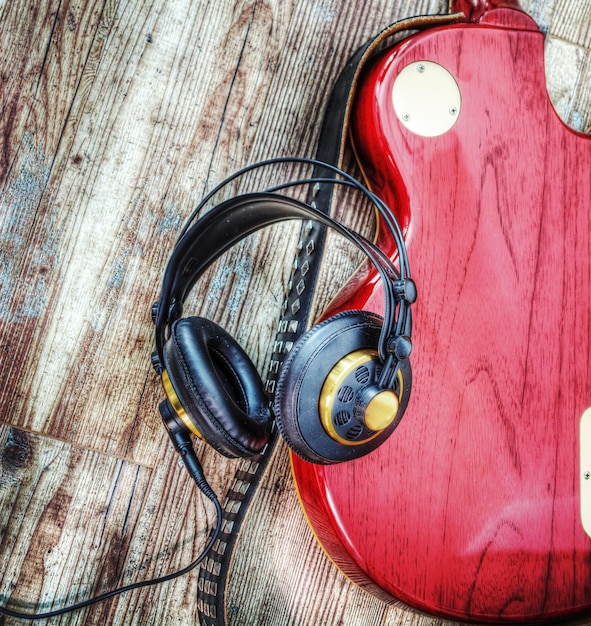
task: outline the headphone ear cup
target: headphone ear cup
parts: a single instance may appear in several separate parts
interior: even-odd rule
[[[274,404],[274,412],[278,429],[293,452],[305,460],[317,464],[332,464],[354,459],[369,453],[386,440],[398,424],[404,412],[410,394],[411,380],[410,367],[407,360],[401,365],[402,379],[400,405],[395,419],[389,426],[370,439],[356,443],[354,439],[345,444],[338,441],[328,434],[321,421],[319,405],[324,383],[337,364],[349,355],[357,351],[376,352],[374,361],[378,362],[377,349],[383,319],[375,314],[363,311],[347,311],[338,314],[313,327],[296,342],[284,361],[277,381]]]
[[[269,440],[272,428],[272,418],[267,396],[258,372],[249,357],[235,340],[220,326],[205,318],[191,317],[180,319],[173,323],[169,337],[164,346],[164,365],[172,386],[186,414],[204,440],[225,456],[232,457],[247,457],[259,453]]]

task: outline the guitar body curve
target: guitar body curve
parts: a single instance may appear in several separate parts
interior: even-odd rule
[[[591,138],[567,128],[556,114],[545,90],[543,36],[524,14],[504,8],[498,25],[492,13],[479,24],[462,24],[429,30],[404,40],[373,61],[359,86],[351,117],[351,133],[361,167],[372,189],[388,202],[403,225],[419,298],[413,310],[413,391],[406,414],[390,439],[371,455],[337,466],[313,466],[292,455],[292,470],[301,503],[314,533],[330,558],[353,580],[380,597],[444,617],[483,622],[534,622],[575,616],[591,608],[591,541],[581,522],[580,420],[591,401]],[[462,99],[453,128],[437,136],[423,136],[407,128],[393,107],[394,82],[405,67],[424,62],[435,63],[454,77]],[[348,309],[382,310],[383,295],[377,277],[363,273],[331,303],[329,314]],[[377,242],[393,256],[395,247],[379,231]]]

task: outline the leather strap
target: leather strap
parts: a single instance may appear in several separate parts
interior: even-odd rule
[[[222,530],[219,538],[200,570],[198,584],[198,611],[201,626],[221,626],[227,623],[225,602],[226,586],[233,552],[249,507],[259,485],[276,443],[277,436],[276,429],[263,453],[241,462],[223,502]],[[316,222],[309,221],[303,224],[292,272],[274,343],[265,385],[267,393],[273,399],[280,366],[293,344],[311,325],[315,293],[326,237],[327,227]],[[349,116],[355,90],[361,71],[368,60],[385,41],[393,36],[406,31],[419,30],[466,21],[463,13],[415,17],[392,23],[359,49],[349,60],[336,82],[328,102],[319,137],[316,160],[341,167],[347,139]],[[307,203],[330,215],[334,185],[319,183],[308,190]],[[334,179],[334,172],[317,166],[311,177]]]

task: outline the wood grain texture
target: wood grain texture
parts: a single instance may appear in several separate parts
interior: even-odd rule
[[[153,343],[150,311],[168,255],[182,223],[205,191],[238,167],[267,156],[314,153],[322,113],[333,81],[351,52],[393,19],[446,10],[445,0],[370,1],[361,12],[357,2],[249,0],[235,2],[106,0],[102,2],[0,2],[0,401],[1,412],[0,539],[0,601],[60,604],[128,581],[158,574],[187,563],[199,550],[212,519],[212,510],[195,494],[177,465],[155,411],[162,392],[148,362]],[[279,444],[243,531],[229,581],[229,622],[233,624],[418,625],[451,624],[386,605],[357,588],[328,561],[309,530],[293,489],[285,445]],[[201,281],[187,309],[210,316],[230,330],[264,371],[296,245],[294,228],[266,230],[232,251]],[[549,91],[563,119],[583,129],[591,125],[589,3],[530,0],[521,3],[547,32]],[[48,622],[54,624],[196,624],[196,575],[136,593],[81,613]],[[321,306],[327,302],[359,262],[355,253],[335,239],[323,276]],[[226,490],[237,465],[196,444],[207,474],[218,494]],[[337,211],[353,225],[371,231],[372,215],[346,201]]]
[[[530,29],[524,31],[461,25],[425,32],[382,57],[368,71],[351,120],[355,147],[370,182],[409,226],[407,243],[419,294],[412,325],[420,330],[413,344],[413,401],[394,437],[373,454],[343,466],[317,468],[293,459],[300,492],[315,529],[332,557],[361,583],[376,584],[391,595],[429,611],[471,619],[526,620],[579,612],[590,608],[589,540],[581,524],[578,474],[579,419],[591,402],[589,382],[590,255],[591,139],[566,129],[547,100],[541,34]],[[453,131],[429,139],[401,129],[392,107],[393,82],[410,62],[433,59],[454,73],[462,94],[462,110]],[[335,311],[362,308],[380,311],[382,297],[358,290],[353,298],[340,299]],[[336,534],[344,550],[332,548]],[[558,395],[545,393],[554,386]]]

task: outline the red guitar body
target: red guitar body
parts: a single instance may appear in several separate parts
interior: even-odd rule
[[[581,515],[581,485],[585,480],[579,452],[581,416],[591,405],[591,138],[566,127],[554,111],[545,84],[543,36],[528,17],[516,9],[483,2],[485,8],[461,24],[424,31],[397,44],[372,62],[359,85],[350,126],[356,153],[370,186],[392,206],[404,229],[418,298],[413,310],[412,394],[406,414],[391,438],[374,453],[355,461],[333,466],[314,466],[292,456],[293,475],[308,520],[329,557],[353,580],[383,598],[445,617],[481,622],[542,621],[578,615],[591,608],[591,539],[584,530]],[[397,114],[394,108],[395,81],[404,68],[435,62],[455,78],[462,105],[449,113],[457,117],[450,129],[435,136],[422,136],[403,123],[416,117],[414,110]],[[382,291],[377,277],[363,268],[335,300],[326,315],[349,309],[382,310]],[[395,247],[379,231],[378,243],[393,256]]]

